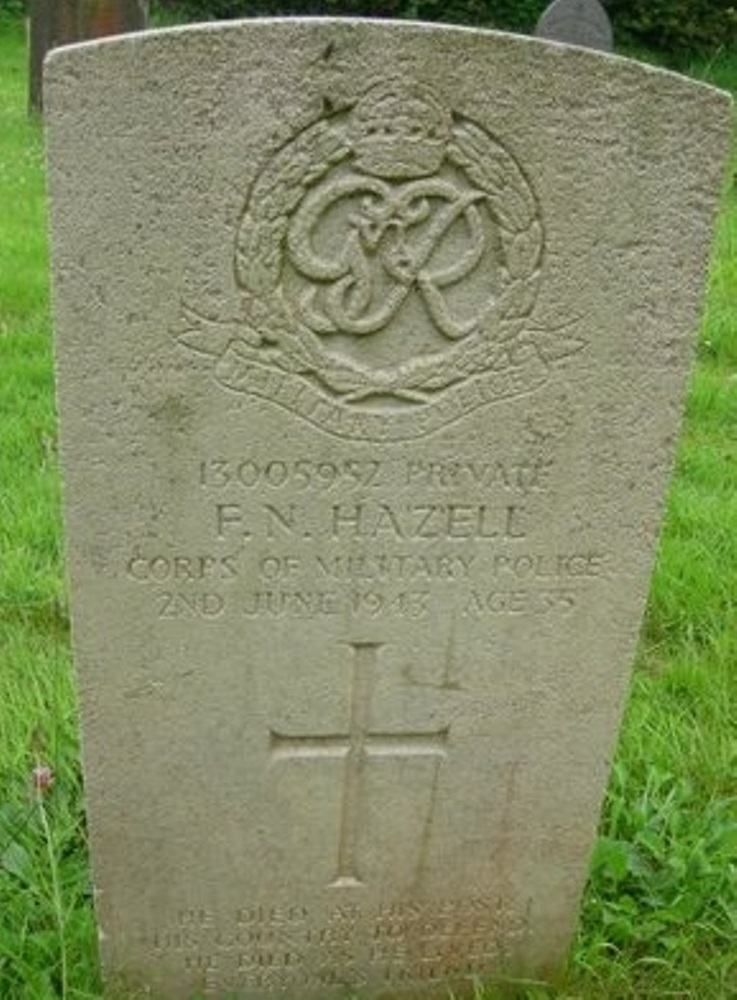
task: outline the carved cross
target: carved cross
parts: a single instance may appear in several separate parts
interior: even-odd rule
[[[272,760],[314,760],[339,759],[344,761],[344,778],[336,876],[331,885],[341,887],[361,885],[363,881],[358,873],[357,848],[364,764],[373,758],[445,757],[449,726],[437,730],[388,733],[371,729],[371,704],[380,643],[351,643],[354,652],[351,706],[348,732],[337,734],[286,735],[270,729]]]

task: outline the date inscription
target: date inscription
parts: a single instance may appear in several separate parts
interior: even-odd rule
[[[346,555],[278,550],[251,560],[248,552],[216,554],[151,554],[138,551],[126,564],[126,578],[154,593],[157,617],[166,620],[199,619],[213,622],[225,617],[310,618],[333,616],[370,619],[385,618],[427,619],[443,603],[453,600],[462,617],[565,615],[573,612],[592,582],[610,575],[611,555],[600,552],[547,553],[500,551],[486,557],[447,550],[431,555],[405,551],[367,549]]]

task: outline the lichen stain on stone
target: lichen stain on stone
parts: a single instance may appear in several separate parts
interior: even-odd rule
[[[172,395],[165,396],[162,402],[151,408],[150,417],[159,423],[166,432],[175,433],[185,431],[190,424],[193,416],[193,408],[189,401],[180,395]]]

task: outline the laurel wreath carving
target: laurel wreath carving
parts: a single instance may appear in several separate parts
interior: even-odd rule
[[[258,176],[250,192],[238,229],[235,252],[235,278],[244,295],[245,325],[232,345],[240,356],[316,380],[349,403],[380,393],[415,402],[427,401],[433,393],[481,371],[503,370],[515,364],[515,351],[522,342],[534,342],[534,335],[526,327],[538,292],[544,237],[536,198],[520,167],[504,147],[473,122],[456,116],[445,155],[482,194],[499,229],[502,249],[501,290],[493,307],[470,333],[444,350],[379,369],[369,369],[352,360],[338,358],[324,349],[318,337],[296,316],[281,293],[284,246],[291,217],[311,187],[352,154],[345,123],[338,118],[318,120],[283,146]]]

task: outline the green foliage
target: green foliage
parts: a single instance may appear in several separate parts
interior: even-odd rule
[[[15,16],[23,16],[27,11],[27,4],[26,0],[0,0],[0,15],[5,14]]]
[[[735,821],[735,802],[724,798],[703,804],[695,786],[682,778],[650,767],[644,776],[631,772],[622,761],[614,771],[603,835],[599,838],[592,865],[592,891],[587,895],[585,916],[594,934],[615,948],[632,950],[633,954],[666,957],[678,943],[684,927],[699,924],[709,928],[715,950],[728,949],[737,931],[737,903],[734,880],[737,876],[737,825]]]
[[[254,16],[319,15],[414,19],[473,25],[483,25],[520,33],[532,33],[538,19],[548,4],[545,0],[161,0],[154,6],[196,20]],[[643,46],[666,53],[675,61],[681,61],[684,56],[730,48],[737,43],[737,0],[604,0],[614,26],[617,44]]]
[[[154,18],[160,11],[168,22],[173,17],[195,20],[226,19],[240,17],[317,15],[412,19],[494,27],[503,30],[531,34],[537,20],[547,5],[546,0],[152,0]],[[678,63],[688,56],[728,49],[737,45],[737,0],[603,0],[612,20],[618,45],[647,47],[667,54]],[[22,15],[27,12],[27,0],[0,0],[0,14]]]
[[[488,26],[503,30],[526,34],[532,34],[538,19],[549,4],[546,0],[485,0],[485,21]]]
[[[676,59],[687,55],[729,48],[737,44],[737,5],[731,0],[610,0],[609,12],[614,24],[616,38],[619,43],[633,43],[669,53]]]
[[[157,7],[178,12],[183,16],[197,20],[255,16],[320,15],[408,19],[474,25],[486,25],[523,32],[531,32],[540,14],[546,5],[545,0],[441,0],[159,0]]]
[[[54,713],[70,703],[65,679],[69,676],[68,658],[62,647],[55,650],[42,640],[29,645],[28,632],[13,637],[3,630],[0,642],[4,662],[16,658],[19,670],[10,693],[16,705],[19,677],[31,682],[40,700],[34,705],[41,727],[28,735],[22,764],[0,775],[3,793],[0,803],[0,994],[4,1000],[48,1000],[83,996],[79,988],[93,989],[98,986],[95,964],[89,961],[89,944],[94,934],[84,831],[79,805],[80,791],[78,749],[69,712],[60,711],[55,724],[49,726]],[[32,761],[53,760],[54,783],[47,789],[34,789],[31,782]],[[30,721],[27,705],[24,709],[26,724]],[[41,668],[49,672],[44,679],[40,674]]]
[[[356,16],[386,18],[400,18],[408,5],[406,0],[159,0],[158,6],[166,10],[174,11],[185,17],[196,20],[221,19],[240,17],[317,15],[332,16]]]

